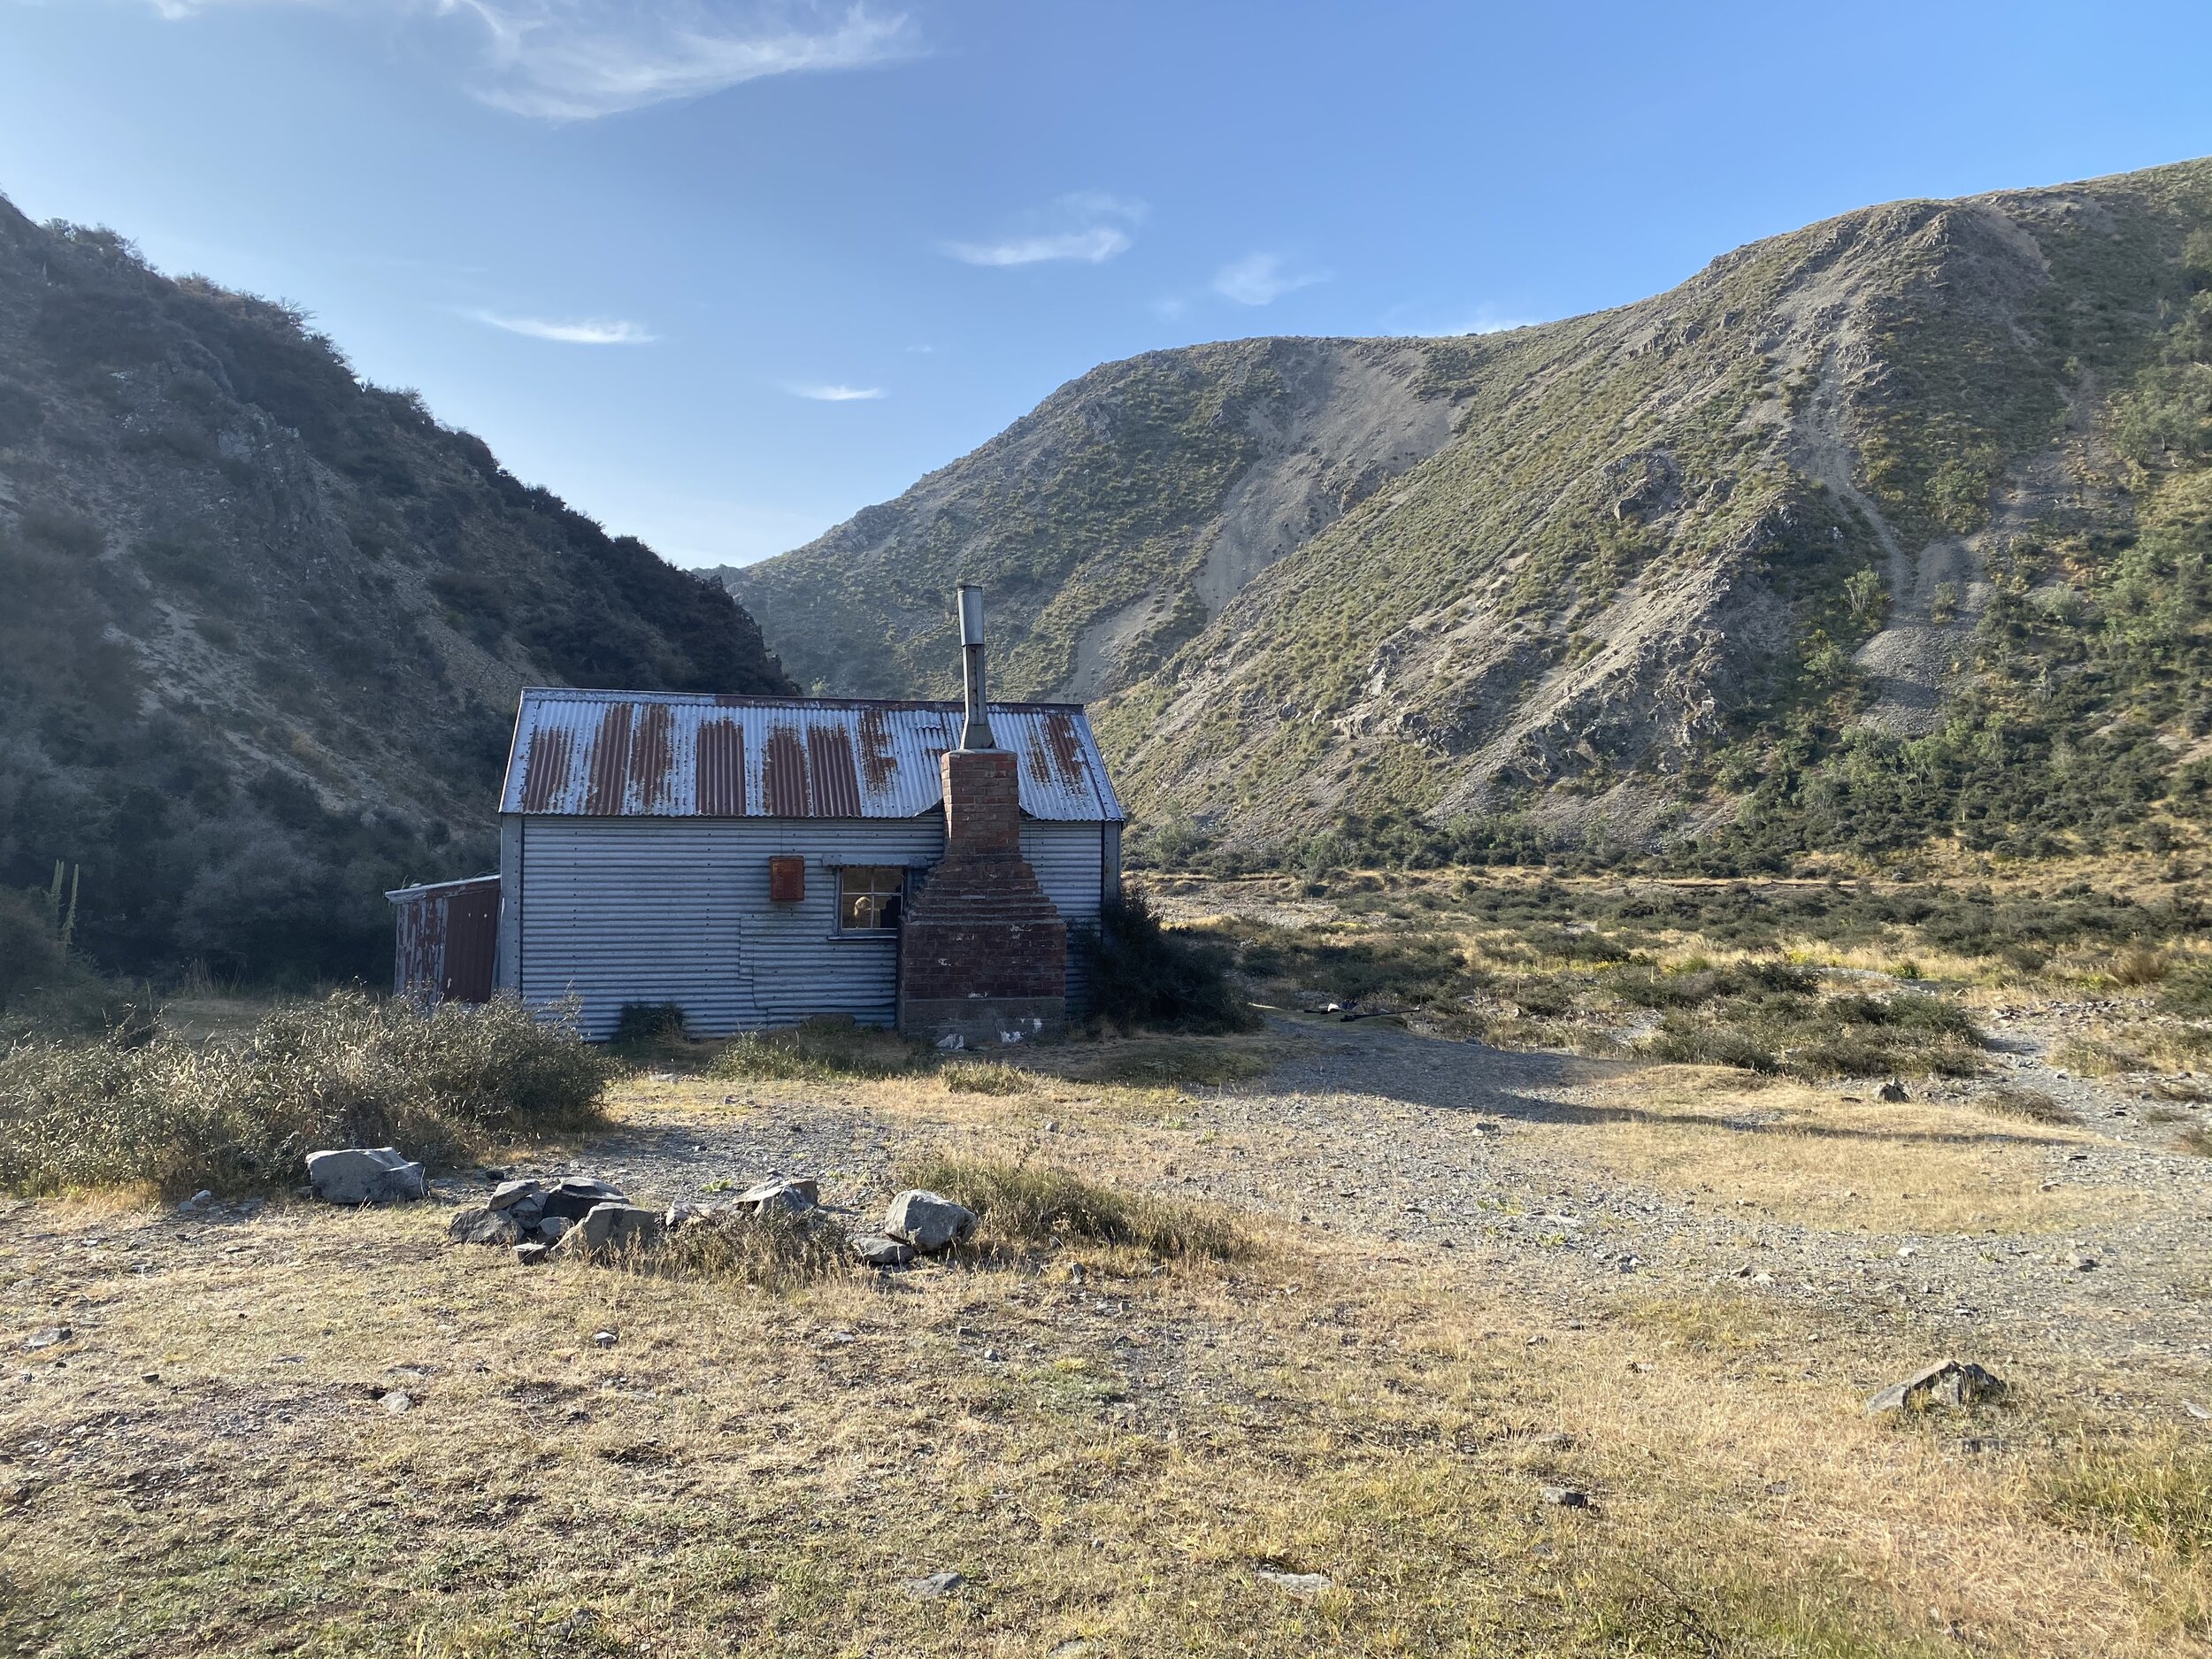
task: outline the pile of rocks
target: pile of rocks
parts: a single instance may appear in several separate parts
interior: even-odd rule
[[[634,1242],[656,1242],[664,1219],[657,1212],[631,1204],[625,1194],[607,1182],[574,1175],[550,1181],[519,1179],[501,1181],[483,1206],[465,1210],[449,1224],[449,1234],[457,1242],[513,1247],[534,1261],[556,1247],[584,1252]]]
[[[820,1202],[818,1183],[811,1177],[773,1177],[730,1200],[708,1205],[680,1202],[663,1211],[634,1204],[611,1183],[574,1175],[554,1180],[513,1179],[500,1182],[484,1204],[460,1211],[448,1227],[455,1242],[511,1248],[519,1262],[534,1264],[555,1254],[581,1258],[654,1248],[680,1229],[749,1217],[833,1225]],[[979,1219],[974,1212],[939,1194],[918,1189],[900,1193],[892,1202],[879,1232],[849,1236],[844,1244],[861,1263],[883,1269],[902,1266],[922,1255],[941,1254],[972,1235]]]

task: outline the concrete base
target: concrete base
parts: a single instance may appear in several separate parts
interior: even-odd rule
[[[1066,999],[1057,996],[983,997],[906,999],[901,1002],[899,1025],[902,1033],[933,1041],[941,1047],[977,1049],[1057,1040],[1066,1035]]]

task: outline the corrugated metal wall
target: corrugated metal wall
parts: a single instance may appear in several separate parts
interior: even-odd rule
[[[1082,952],[1073,944],[1077,930],[1095,923],[1100,906],[1102,859],[1101,826],[1097,824],[1062,824],[1024,821],[1021,833],[1021,851],[1036,873],[1041,887],[1069,925],[1071,938],[1068,984],[1070,1015],[1078,1017],[1087,1005]]]
[[[495,947],[500,902],[501,877],[487,876],[463,881],[428,885],[387,893],[396,916],[395,994],[434,1006],[443,1001],[485,1003],[493,995]]]
[[[518,818],[519,904],[511,920],[522,996],[538,1004],[580,995],[584,1033],[597,1040],[611,1033],[624,1002],[674,1001],[685,1008],[688,1029],[703,1037],[790,1025],[814,1014],[841,1013],[882,1026],[895,1021],[895,939],[836,936],[834,864],[929,864],[942,856],[942,818],[932,815],[901,820]],[[1072,928],[1095,920],[1101,891],[1101,833],[1097,824],[1024,824],[1023,850]],[[770,902],[768,858],[795,853],[806,858],[806,898],[795,905]],[[1071,961],[1071,999],[1078,1002],[1079,964]]]

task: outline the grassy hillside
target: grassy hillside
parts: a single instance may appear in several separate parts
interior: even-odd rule
[[[111,233],[31,223],[0,201],[0,887],[42,886],[58,859],[82,868],[76,941],[111,968],[144,972],[201,959],[216,970],[304,975],[388,972],[389,921],[380,890],[407,879],[469,873],[492,863],[491,815],[519,687],[529,682],[760,692],[786,685],[749,618],[726,595],[512,478],[475,437],[439,425],[413,394],[366,386],[298,311],[150,270]]]
[[[1101,367],[1064,388],[979,450],[783,558],[718,573],[775,638],[795,676],[833,693],[896,695],[956,691],[959,654],[948,609],[956,580],[979,580],[989,588],[996,688],[1015,696],[1091,695],[1152,671],[1204,626],[1243,580],[1440,445],[1448,436],[1450,404],[1431,375],[1429,346],[1408,342],[1256,340],[1158,352]]]
[[[742,573],[778,649],[815,661],[821,604],[848,583],[826,664],[861,661],[871,689],[903,690],[952,660],[932,635],[923,670],[852,593],[909,581],[933,603],[956,573],[1015,589],[1014,670],[1027,690],[1055,683],[1095,695],[1125,794],[1183,856],[1210,847],[1232,859],[1473,858],[1662,847],[1705,865],[1769,865],[1812,847],[1888,857],[1935,839],[2020,854],[2182,837],[2207,787],[2197,761],[2212,709],[2200,695],[2205,540],[2212,164],[2198,162],[2075,186],[1872,208],[1730,253],[1671,292],[1617,311],[1478,339],[1418,342],[1259,342],[1152,355],[1079,380],[991,445],[801,552]],[[1409,401],[1443,412],[1448,429],[1260,561],[1226,594],[1201,588],[1257,475],[1236,434],[1298,424],[1315,471],[1343,465],[1326,440],[1350,394],[1310,378],[1296,388],[1258,370],[1288,349],[1337,357],[1394,349]],[[1128,590],[1177,623],[1102,678],[1078,672],[1086,632],[1110,628]],[[1181,538],[1171,558],[1090,505],[1114,480],[1128,480]],[[1131,433],[1111,415],[1123,377],[1179,386],[1181,419]],[[1067,549],[1089,544],[1124,587],[1070,574]],[[1095,434],[1092,445],[1041,443],[1037,429]],[[1028,506],[1048,483],[1058,518]]]

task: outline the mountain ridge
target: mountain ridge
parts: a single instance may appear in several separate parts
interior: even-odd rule
[[[217,972],[380,975],[390,943],[383,887],[488,867],[496,789],[520,686],[528,681],[729,691],[788,689],[751,621],[729,596],[506,473],[480,439],[437,423],[415,394],[368,386],[298,310],[152,270],[113,232],[61,224],[36,226],[0,199],[0,580],[19,600],[0,613],[0,883],[42,886],[58,860],[83,869],[77,940],[111,968],[161,972],[196,958]]]
[[[927,594],[962,574],[1018,582],[1001,684],[1026,693],[1065,684],[1085,632],[1136,605],[1183,621],[1096,680],[1101,733],[1140,811],[1256,857],[1393,823],[1414,841],[1477,855],[1506,826],[1554,843],[1709,841],[1732,825],[1778,821],[1778,775],[1893,748],[1928,743],[2002,684],[1987,618],[2055,580],[2099,618],[2110,564],[2193,451],[2127,449],[2119,411],[2205,292],[2188,250],[2212,224],[2212,163],[2198,161],[2083,183],[1865,208],[1724,254],[1677,288],[1624,307],[1497,334],[1421,342],[1257,342],[1150,354],[1074,380],[990,444],[866,515],[869,578]],[[1240,488],[1264,497],[1265,479],[1236,441],[1257,424],[1317,432],[1333,415],[1245,366],[1303,349],[1418,358],[1405,383],[1429,406],[1450,408],[1449,434],[1279,546],[1217,604],[1195,583]],[[809,619],[862,564],[851,526],[728,579],[795,662],[810,660]],[[1179,388],[1164,444],[1141,430],[1080,451],[1037,442],[1040,431],[1119,431],[1105,394],[1134,373]],[[1164,489],[1182,542],[1172,551],[1073,511],[1118,478]],[[1041,498],[1122,587],[1063,580],[1049,552],[1025,573],[1005,553],[1039,545]],[[862,662],[888,692],[911,652],[867,639],[864,608],[848,606],[831,661]],[[2095,653],[2081,626],[2037,644],[2047,671]],[[1358,457],[1316,448],[1301,465],[1317,475]],[[2145,689],[2110,684],[2116,717]],[[1952,833],[1926,807],[1916,831]]]

